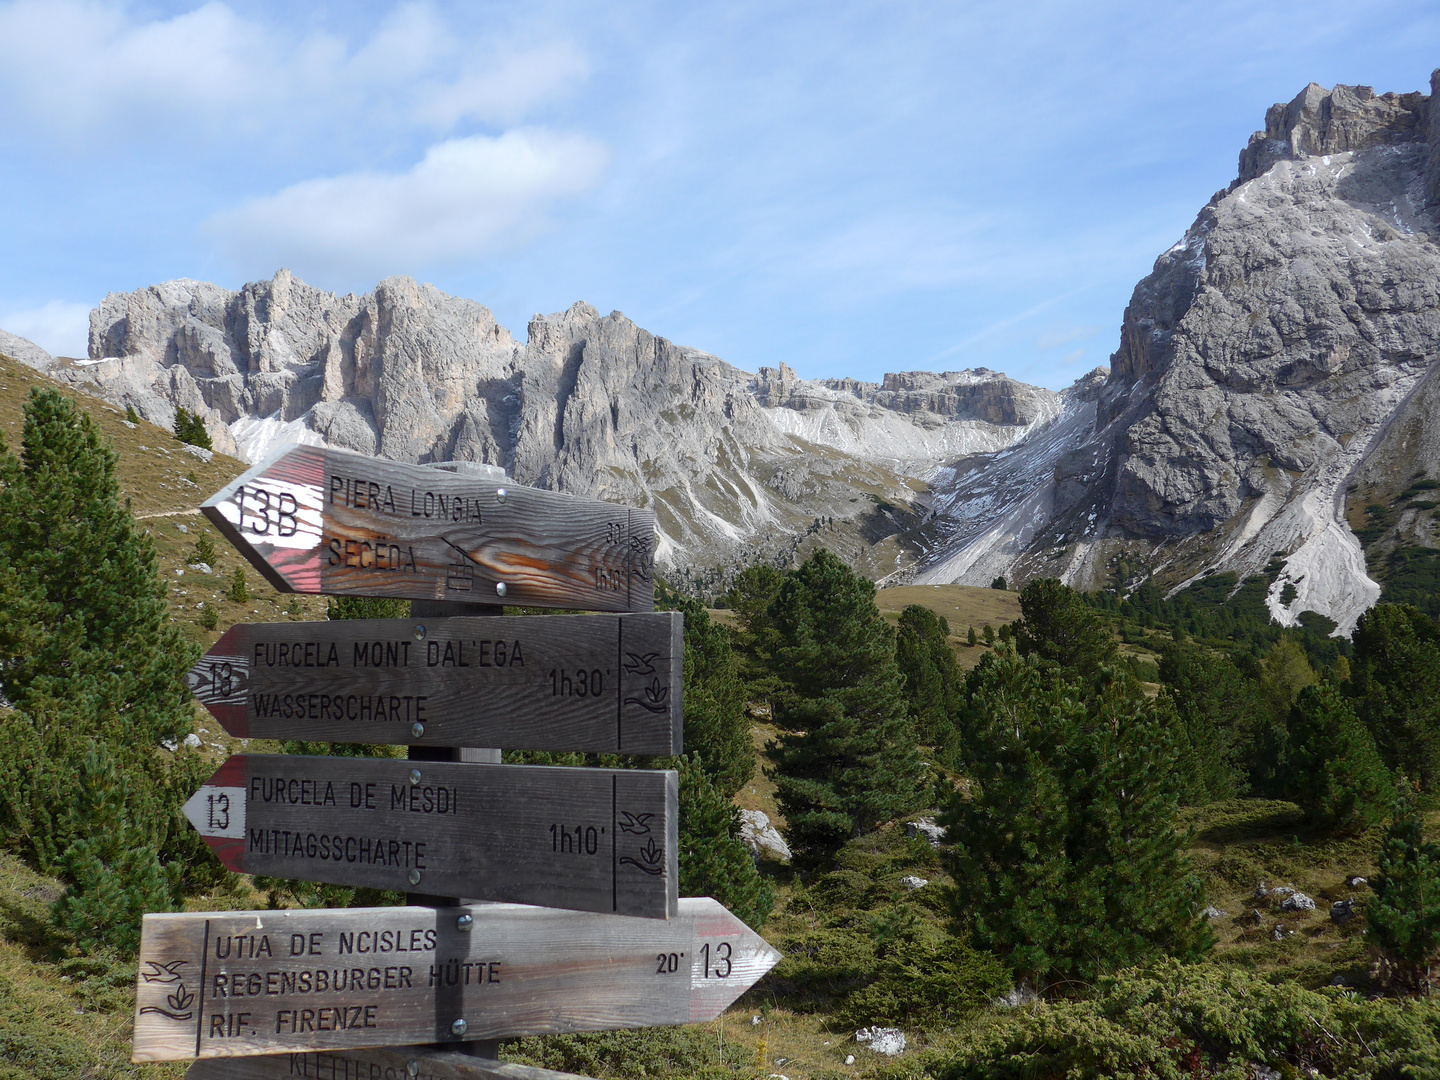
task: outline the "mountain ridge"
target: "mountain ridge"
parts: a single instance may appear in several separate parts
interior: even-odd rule
[[[804,380],[785,364],[751,373],[583,303],[531,321],[520,343],[480,304],[404,278],[387,278],[364,296],[326,294],[284,272],[234,291],[182,280],[108,297],[92,312],[88,360],[51,369],[163,424],[180,405],[204,417],[218,448],[254,456],[279,439],[318,441],[409,461],[460,459],[504,465],[519,482],[654,507],[662,536],[657,558],[693,586],[710,589],[748,562],[787,559],[823,542],[881,581],[978,584],[1051,575],[1086,589],[1158,581],[1173,589],[1208,573],[1267,574],[1271,615],[1289,625],[1310,610],[1332,619],[1342,634],[1380,594],[1355,524],[1429,474],[1440,455],[1440,377],[1433,374],[1440,347],[1440,115],[1437,70],[1428,95],[1310,84],[1290,102],[1275,104],[1239,155],[1236,176],[1134,288],[1111,362],[1056,393],[986,370],[887,373],[879,383],[848,379]],[[1433,512],[1417,505],[1391,516],[1375,551],[1437,544]]]

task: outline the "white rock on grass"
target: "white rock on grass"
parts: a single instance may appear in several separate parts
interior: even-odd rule
[[[906,823],[906,836],[910,838],[921,835],[932,848],[938,848],[946,839],[946,828],[938,825],[933,816],[928,816]]]
[[[187,747],[193,749],[199,749],[202,745],[202,741],[199,735],[192,733],[184,737],[183,744]]]
[[[1201,918],[1205,921],[1212,921],[1224,917],[1226,913],[1223,911],[1212,906],[1207,906],[1201,913]]]
[[[207,463],[213,458],[213,451],[187,443],[183,443],[181,447],[185,452],[189,453]]]
[[[915,875],[908,875],[900,879],[900,885],[910,891],[914,891],[924,887],[929,884],[928,880]]]
[[[1316,905],[1313,899],[1302,893],[1297,891],[1285,898],[1281,905],[1281,910],[1289,912],[1304,911],[1311,911],[1315,910]]]
[[[906,1050],[906,1039],[904,1034],[899,1028],[871,1027],[858,1030],[855,1034],[856,1042],[869,1047],[872,1051],[885,1056],[897,1056]]]
[[[756,810],[740,810],[740,837],[747,845],[757,859],[763,855],[769,855],[782,861],[789,862],[793,854],[784,839],[771,823],[766,813]]]

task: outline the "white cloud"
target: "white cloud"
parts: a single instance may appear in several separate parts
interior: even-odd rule
[[[53,355],[83,358],[87,355],[90,305],[84,303],[56,300],[51,300],[40,306],[26,309],[13,309],[0,313],[0,328],[32,341]]]
[[[416,124],[443,132],[466,120],[514,124],[535,108],[570,91],[590,70],[584,52],[561,37],[537,43],[498,35],[471,22],[452,26],[427,3],[397,5],[356,47],[334,34],[316,31],[298,35],[284,27],[251,19],[216,1],[172,17],[142,19],[116,0],[16,0],[0,4],[0,128],[26,123],[47,137],[91,149],[94,142],[158,135],[166,140],[232,142],[239,133],[274,140],[303,135],[324,139],[344,132],[374,137],[377,128],[403,131]]]
[[[368,171],[305,181],[212,217],[203,228],[249,273],[265,274],[284,264],[308,279],[333,283],[458,264],[510,248],[546,229],[553,205],[590,189],[602,176],[609,158],[605,145],[585,136],[519,128],[497,137],[479,136],[449,140],[430,147],[422,160],[406,173],[392,174]]]

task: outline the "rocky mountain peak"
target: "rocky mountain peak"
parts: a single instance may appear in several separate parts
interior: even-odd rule
[[[1328,155],[1425,140],[1429,131],[1429,99],[1421,92],[1375,94],[1372,87],[1337,85],[1330,91],[1312,82],[1289,103],[1277,103],[1267,110],[1264,130],[1255,132],[1240,155],[1238,176],[1231,189],[1264,174],[1279,160]]]

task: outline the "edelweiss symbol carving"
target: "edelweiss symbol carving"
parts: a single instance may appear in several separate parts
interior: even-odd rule
[[[189,962],[183,959],[165,963],[146,961],[146,969],[140,973],[144,983],[176,984],[176,988],[166,997],[169,1009],[156,1006],[144,1006],[138,1011],[141,1015],[155,1013],[177,1021],[188,1021],[194,1016],[190,1008],[196,996],[185,988],[179,968]]]
[[[664,847],[656,843],[653,836],[639,850],[636,857],[625,856],[620,859],[620,864],[629,864],[635,866],[647,875],[656,876],[662,875],[665,870]]]
[[[625,697],[625,704],[635,704],[653,713],[659,713],[665,711],[668,705],[669,687],[664,686],[656,676],[644,688],[640,697]]]

